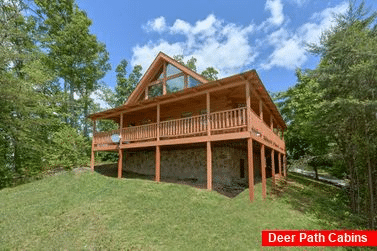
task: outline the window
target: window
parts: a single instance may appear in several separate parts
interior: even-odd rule
[[[199,85],[200,83],[199,81],[195,79],[190,76],[188,76],[188,86],[189,88]]]
[[[153,85],[148,87],[148,98],[155,98],[153,97],[161,96],[163,93],[163,88],[162,83],[158,83],[160,84]]]
[[[177,68],[170,64],[167,64],[166,72],[167,76],[167,77],[177,74],[182,72]]]
[[[181,77],[174,78],[166,81],[166,89],[167,93],[171,93],[179,91],[184,89],[184,76],[179,76]]]

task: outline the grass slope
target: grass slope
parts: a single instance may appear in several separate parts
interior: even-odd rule
[[[230,199],[217,193],[182,185],[170,184],[135,179],[123,180],[111,178],[88,172],[78,173],[70,172],[13,188],[0,190],[0,250],[15,249],[30,250],[49,250],[53,249],[78,250],[241,250],[261,250],[261,229],[331,229],[345,227],[351,228],[356,226],[349,220],[348,210],[336,199],[340,191],[333,187],[314,182],[298,176],[291,176],[286,191],[277,197],[270,194],[266,201],[261,200],[261,184],[256,184],[256,201],[250,205],[248,198],[248,189],[234,199]]]

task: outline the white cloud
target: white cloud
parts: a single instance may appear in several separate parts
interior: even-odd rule
[[[99,104],[101,109],[109,109],[111,108],[108,103],[104,101],[101,97],[102,95],[101,96],[102,91],[98,90],[99,91],[94,92],[90,95],[90,99],[91,98],[93,99],[94,103]]]
[[[166,22],[164,17],[162,16],[147,22],[147,25],[143,27],[148,31],[154,31],[161,32],[165,30],[166,28]]]
[[[290,39],[283,41],[274,51],[270,56],[267,63],[261,65],[262,68],[266,69],[270,69],[274,66],[286,68],[292,70],[300,66],[307,61],[307,56],[305,52],[305,47],[303,47],[300,40],[296,37]]]
[[[268,58],[266,62],[261,64],[261,67],[268,70],[275,66],[289,69],[293,69],[297,67],[301,67],[307,60],[306,43],[318,43],[322,32],[330,28],[334,23],[333,13],[344,13],[347,9],[348,5],[346,2],[333,7],[327,8],[321,12],[313,14],[311,19],[315,22],[309,22],[302,25],[294,32],[288,32],[284,27],[270,34],[267,38],[267,43],[273,46],[274,50]]]
[[[212,14],[202,20],[198,20],[195,24],[191,24],[183,20],[177,19],[172,26],[167,26],[166,31],[173,35],[180,34],[185,36],[184,40],[179,42],[170,43],[163,39],[157,42],[150,42],[145,45],[138,45],[133,48],[133,52],[132,65],[141,64],[145,72],[160,50],[171,56],[178,55],[184,55],[184,61],[192,57],[197,58],[197,69],[199,73],[209,66],[215,67],[221,74],[219,77],[226,75],[237,73],[245,66],[253,62],[257,54],[251,44],[249,37],[254,31],[254,25],[243,26],[234,24],[225,24],[223,20],[218,19]]]
[[[271,17],[266,21],[269,23],[273,25],[279,26],[284,22],[283,5],[281,2],[281,0],[267,0],[266,2],[265,9],[270,11],[271,13]]]
[[[348,7],[348,3],[344,2],[334,7],[327,8],[321,12],[313,14],[311,19],[318,22],[310,22],[303,25],[298,29],[298,33],[302,38],[302,40],[308,43],[318,43],[322,32],[330,28],[334,23],[334,14],[345,13]]]

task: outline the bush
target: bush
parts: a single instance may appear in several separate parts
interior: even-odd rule
[[[50,151],[46,154],[47,160],[50,166],[55,167],[62,167],[70,169],[77,166],[81,166],[89,164],[90,142],[86,138],[78,134],[76,130],[69,126],[65,126],[62,127],[52,135]]]

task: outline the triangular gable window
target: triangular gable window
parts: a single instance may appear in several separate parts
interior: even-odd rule
[[[167,73],[167,77],[180,73],[182,72],[177,68],[174,66],[170,64],[167,64],[166,73]]]
[[[202,83],[199,82],[199,81],[194,78],[190,76],[188,76],[188,86],[189,88],[194,87]]]

